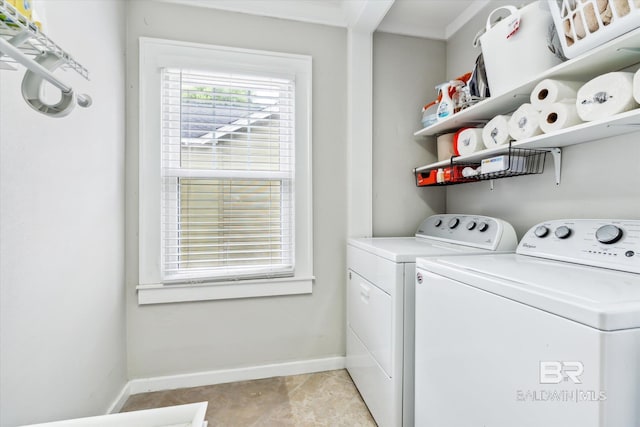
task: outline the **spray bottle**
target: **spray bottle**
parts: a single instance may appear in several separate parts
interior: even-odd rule
[[[436,114],[438,120],[444,119],[452,115],[454,111],[453,101],[449,95],[450,82],[446,82],[435,87],[438,92],[438,99],[439,101]]]

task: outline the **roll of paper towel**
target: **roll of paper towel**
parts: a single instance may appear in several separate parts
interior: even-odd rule
[[[566,101],[554,103],[546,107],[541,111],[539,124],[541,129],[544,133],[550,133],[578,124],[583,122],[578,115],[575,102]]]
[[[471,154],[481,150],[485,148],[482,140],[482,136],[483,128],[468,128],[459,132],[457,138],[456,147],[458,152],[461,156]]]
[[[638,104],[634,98],[633,89],[634,74],[630,72],[611,72],[597,77],[589,81],[578,90],[576,102],[578,114],[583,121],[590,121],[602,119],[636,108]]]
[[[545,79],[538,83],[533,90],[530,96],[530,101],[533,106],[540,111],[545,107],[553,103],[562,101],[563,100],[576,100],[577,91],[584,85],[584,82],[561,80]]]
[[[447,133],[449,134],[444,134],[437,137],[437,153],[438,161],[448,160],[455,155],[454,148],[454,137],[455,133]]]
[[[497,115],[487,123],[483,129],[482,136],[483,143],[486,148],[491,148],[508,143],[510,139],[508,123],[511,116],[509,115]]]
[[[640,103],[640,69],[635,73],[633,83],[633,92],[634,98],[636,102]]]
[[[538,110],[529,103],[525,103],[520,106],[512,115],[509,121],[509,134],[516,140],[520,140],[532,137],[541,134],[542,132],[539,125],[539,118],[540,114]]]

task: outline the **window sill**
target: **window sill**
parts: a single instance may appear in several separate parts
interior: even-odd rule
[[[141,285],[137,286],[138,298],[139,305],[215,300],[261,297],[285,295],[311,294],[314,277],[305,278],[290,278],[255,280],[232,281],[228,282],[197,284],[161,284]]]

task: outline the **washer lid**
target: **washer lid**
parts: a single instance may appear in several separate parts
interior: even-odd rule
[[[456,255],[474,253],[489,253],[489,250],[482,249],[439,241],[426,238],[414,237],[393,237],[387,238],[382,237],[378,238],[352,238],[348,240],[348,244],[381,257],[397,263],[402,262],[415,262],[416,257],[421,256]]]
[[[448,258],[417,259],[417,267],[522,303],[601,330],[620,330],[640,327],[640,275],[636,274],[551,260],[516,254],[488,254],[482,256],[466,255]]]

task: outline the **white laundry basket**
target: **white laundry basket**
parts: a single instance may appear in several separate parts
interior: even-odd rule
[[[572,58],[632,30],[640,28],[640,0],[549,0],[550,8],[564,54],[568,58]]]
[[[513,6],[503,6],[492,11],[487,19],[486,32],[478,38],[482,49],[491,96],[495,97],[533,79],[546,70],[562,62],[549,48],[549,42],[555,32],[555,27],[550,13],[544,2],[535,1],[519,9]],[[505,9],[510,13],[507,17],[493,24],[492,19]]]

